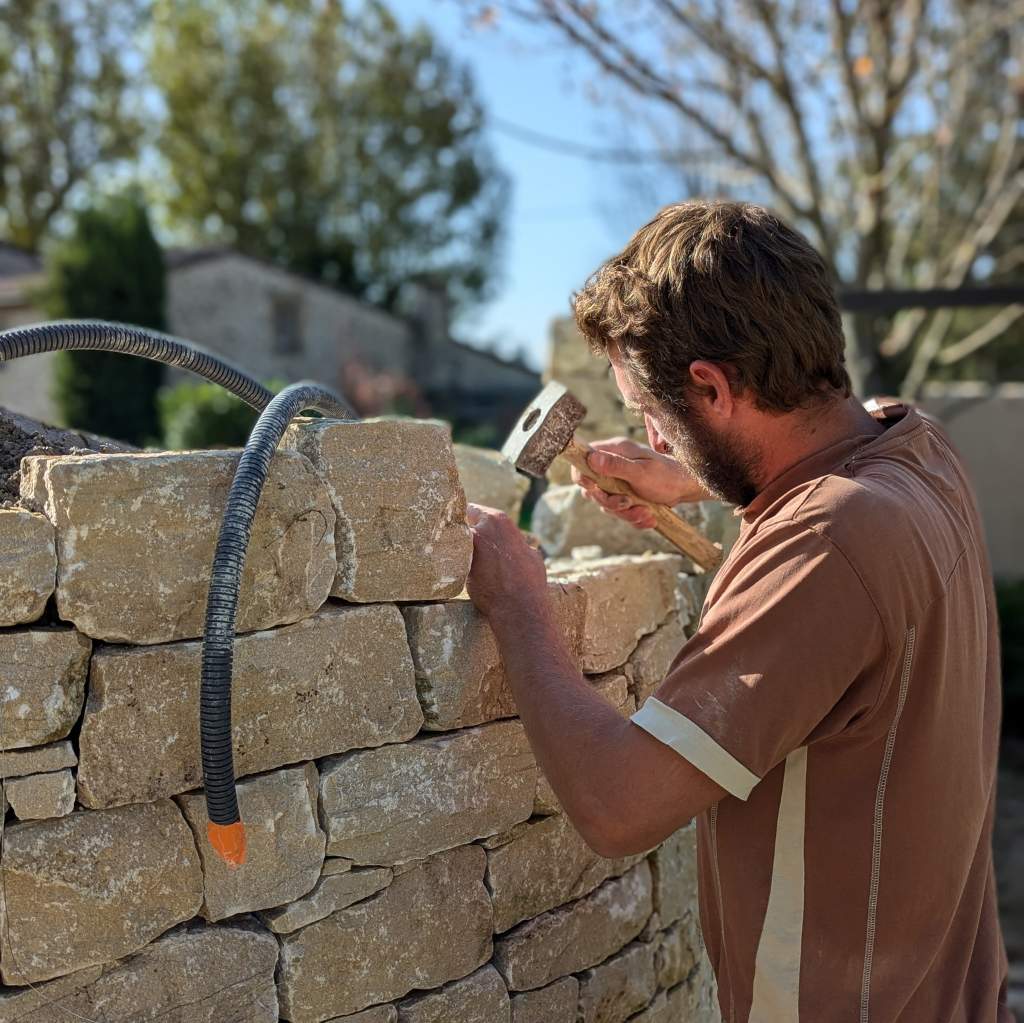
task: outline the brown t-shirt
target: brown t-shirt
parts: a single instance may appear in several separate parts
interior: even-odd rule
[[[740,538],[710,589],[697,633],[684,647],[665,680],[632,720],[675,749],[730,793],[699,818],[699,880],[703,938],[718,979],[721,1010],[726,1023],[990,1023],[1013,1020],[1005,1004],[1006,959],[998,922],[991,850],[1000,709],[999,657],[995,607],[979,515],[963,469],[942,432],[914,411],[900,417],[883,435],[845,441],[795,466],[744,509]]]

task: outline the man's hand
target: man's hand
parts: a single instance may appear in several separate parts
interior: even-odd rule
[[[671,507],[679,503],[706,500],[709,495],[696,483],[676,460],[633,441],[621,437],[591,443],[594,451],[587,459],[592,469],[603,474],[625,480],[641,498]],[[572,477],[587,497],[595,501],[604,512],[615,515],[638,529],[654,528],[656,522],[647,506],[636,504],[629,496],[609,494],[573,467]]]
[[[473,534],[474,552],[467,588],[470,598],[479,611],[487,617],[497,614],[515,613],[535,608],[539,610],[547,608],[546,571],[541,553],[529,547],[513,520],[506,513],[470,503],[467,507],[467,521]]]

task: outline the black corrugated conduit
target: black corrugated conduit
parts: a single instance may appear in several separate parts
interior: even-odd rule
[[[0,363],[30,355],[63,350],[98,350],[139,356],[188,370],[226,389],[258,411],[265,409],[273,397],[273,393],[247,375],[223,360],[190,343],[162,333],[138,327],[100,321],[69,320],[46,323],[17,328],[0,333]]]
[[[260,416],[241,455],[229,493],[214,558],[207,603],[202,651],[200,724],[205,795],[209,822],[208,836],[215,851],[232,869],[242,865],[245,858],[245,831],[236,799],[231,720],[231,697],[236,617],[242,573],[257,506],[273,457],[290,421],[303,410],[315,410],[330,418],[352,420],[357,417],[340,397],[318,385],[299,382],[284,389],[270,402]]]

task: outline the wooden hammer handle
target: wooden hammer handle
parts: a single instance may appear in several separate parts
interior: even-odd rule
[[[599,473],[589,466],[588,456],[593,450],[589,445],[582,443],[573,437],[561,454],[583,475],[591,479],[604,491],[630,497],[635,503],[649,507],[656,522],[655,529],[674,544],[696,564],[706,571],[712,571],[722,563],[722,550],[710,542],[668,506],[641,499],[624,480]]]

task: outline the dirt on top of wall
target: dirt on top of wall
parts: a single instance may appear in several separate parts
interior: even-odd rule
[[[27,455],[56,454],[60,455],[121,452],[138,450],[129,445],[108,439],[46,425],[28,417],[0,408],[0,507],[9,507],[18,503],[20,488],[20,460]]]

